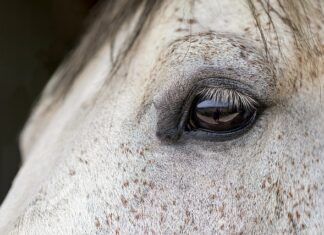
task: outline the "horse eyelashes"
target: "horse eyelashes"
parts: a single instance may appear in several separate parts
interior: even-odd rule
[[[186,131],[199,131],[213,133],[217,135],[228,136],[241,131],[252,123],[255,119],[258,105],[256,100],[249,96],[232,89],[224,89],[216,87],[207,87],[199,91],[193,101],[190,108],[189,114],[185,128]]]
[[[237,108],[254,109],[258,106],[258,102],[248,94],[244,94],[234,89],[225,88],[221,87],[213,86],[209,86],[202,88],[198,93],[197,91],[197,95],[204,99],[207,99],[217,101],[224,104],[225,106],[226,104],[229,109],[232,108]]]

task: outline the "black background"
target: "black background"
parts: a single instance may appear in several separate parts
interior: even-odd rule
[[[60,62],[75,45],[80,35],[84,30],[85,20],[91,9],[96,4],[97,0],[11,0],[7,1],[0,1],[0,204],[10,187],[13,179],[17,172],[21,163],[18,145],[18,137],[28,116],[42,89]]]

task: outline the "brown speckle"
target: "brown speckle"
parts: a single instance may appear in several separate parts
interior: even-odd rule
[[[95,220],[95,225],[98,229],[99,228],[101,224],[100,223],[99,219],[96,217]]]
[[[142,150],[139,151],[140,156],[144,157],[144,151]]]
[[[113,217],[112,213],[110,213],[106,215],[106,221],[107,225],[111,225],[112,223],[112,218],[113,220],[112,216]]]
[[[293,222],[293,217],[292,213],[289,212],[288,215],[287,215],[290,222]]]
[[[197,23],[197,20],[193,19],[190,19],[188,20],[187,21],[188,24],[193,24]]]
[[[129,181],[125,181],[123,184],[123,187],[128,187],[129,185]]]
[[[246,56],[241,50],[240,54],[241,58],[246,58]]]
[[[149,186],[151,189],[154,189],[155,185],[152,181],[151,183],[150,181]]]
[[[182,28],[178,28],[177,27],[176,32],[188,32],[189,30],[190,29]]]
[[[266,181],[263,181],[261,187],[263,190],[266,186]]]
[[[122,203],[124,207],[127,207],[128,203],[127,199],[126,199],[122,194],[120,198]]]
[[[296,217],[299,221],[300,218],[300,215],[298,211],[296,211]]]

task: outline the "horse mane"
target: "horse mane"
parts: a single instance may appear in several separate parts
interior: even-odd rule
[[[268,24],[270,24],[275,32],[277,26],[274,20],[275,17],[278,18],[280,23],[283,23],[289,27],[294,38],[296,46],[308,50],[319,50],[318,41],[311,31],[312,26],[311,24],[312,22],[311,17],[318,16],[322,19],[317,20],[324,20],[323,10],[320,1],[314,2],[316,1],[302,0],[273,0],[270,5],[270,0],[247,0],[252,13],[254,17],[262,38],[265,40],[263,25],[267,23],[267,22],[262,22],[262,20],[258,11],[264,11],[267,17],[263,21],[268,20]],[[274,1],[277,4],[273,4]]]
[[[100,48],[104,41],[110,38],[112,48],[114,45],[114,40],[121,25],[127,23],[136,13],[141,8],[141,13],[135,27],[134,31],[123,46],[122,50],[116,58],[112,58],[113,71],[116,71],[125,57],[132,47],[140,34],[144,24],[147,20],[159,7],[164,1],[160,0],[106,0],[97,5],[96,15],[94,14],[92,22],[84,36],[75,50],[69,55],[60,68],[60,76],[47,89],[46,94],[60,99],[66,95],[73,84],[77,76]],[[293,34],[296,46],[301,49],[308,52],[309,55],[314,56],[322,55],[323,50],[319,44],[318,38],[314,36],[310,26],[312,20],[310,18],[315,15],[319,15],[322,21],[324,17],[322,3],[318,0],[246,0],[260,33],[266,53],[269,54],[269,44],[266,37],[265,28],[269,26],[269,22],[275,32],[277,27],[278,21],[273,20],[275,17],[288,26]],[[268,23],[260,16],[262,12],[266,13]],[[273,8],[274,4],[279,7],[279,9]],[[280,51],[280,44],[278,40],[278,47]]]
[[[96,6],[89,18],[84,35],[76,47],[61,64],[58,70],[60,74],[55,81],[49,81],[53,83],[45,89],[45,94],[54,98],[54,102],[58,99],[64,98],[77,77],[84,67],[93,57],[107,39],[111,39],[111,46],[113,49],[115,38],[121,26],[128,22],[136,13],[141,7],[142,10],[135,27],[131,35],[127,40],[122,49],[122,52],[115,58],[111,55],[112,64],[113,69],[115,70],[119,67],[121,62],[137,39],[145,23],[155,9],[158,9],[158,7],[162,1],[156,0],[101,0]]]

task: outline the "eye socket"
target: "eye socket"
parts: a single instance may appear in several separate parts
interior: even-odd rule
[[[244,134],[251,129],[258,118],[261,117],[263,112],[268,106],[264,99],[255,91],[253,87],[241,82],[226,78],[211,77],[198,81],[186,94],[186,96],[179,94],[181,98],[175,101],[172,97],[167,95],[163,96],[168,98],[155,103],[158,113],[159,119],[157,125],[157,130],[156,134],[159,139],[168,142],[177,142],[180,138],[187,139],[195,139],[205,141],[225,141],[234,139]]]
[[[185,129],[187,131],[196,131],[198,130],[212,133],[224,136],[244,131],[249,126],[254,122],[257,112],[257,102],[249,96],[236,91],[229,89],[209,88],[205,88],[196,96],[192,102],[187,123]]]

